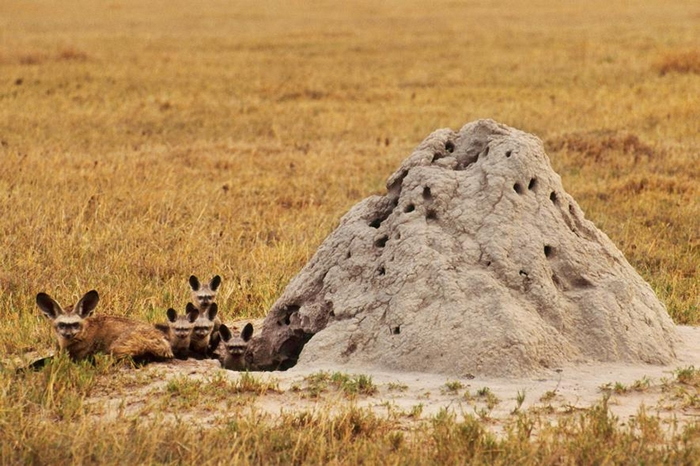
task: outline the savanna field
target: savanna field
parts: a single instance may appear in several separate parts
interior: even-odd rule
[[[101,293],[98,311],[161,323],[169,306],[182,312],[189,298],[187,277],[223,276],[218,302],[224,321],[263,316],[351,206],[370,195],[385,193],[385,180],[420,141],[435,129],[459,127],[477,118],[490,118],[539,136],[565,187],[595,224],[608,235],[660,297],[676,324],[700,326],[700,5],[696,1],[568,2],[554,1],[315,2],[149,1],[0,1],[0,354],[3,359],[53,348],[54,337],[34,298],[42,290],[66,305],[93,288]],[[635,425],[622,425],[607,411],[604,397],[598,407],[561,416],[556,427],[540,420],[537,413],[516,413],[501,435],[493,436],[478,417],[457,420],[447,412],[417,421],[421,414],[381,416],[352,404],[338,411],[292,412],[272,418],[249,409],[252,398],[284,396],[279,388],[252,375],[233,381],[215,375],[203,382],[180,377],[163,384],[146,411],[106,418],[90,399],[100,394],[136,390],[146,373],[105,357],[92,366],[59,358],[43,370],[26,373],[0,369],[0,460],[1,464],[182,463],[454,464],[459,463],[525,464],[700,463],[700,427],[696,421],[665,434],[654,417],[640,414]],[[685,407],[700,409],[700,369],[690,368],[668,382],[669,390],[683,389]],[[322,382],[354,399],[372,391],[371,384],[339,376]],[[224,405],[226,414],[201,424],[188,419],[163,420],[163,412],[211,413]]]

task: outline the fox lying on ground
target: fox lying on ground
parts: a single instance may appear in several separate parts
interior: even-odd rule
[[[60,349],[68,352],[72,359],[77,360],[88,358],[98,353],[106,353],[118,357],[130,357],[137,361],[148,361],[174,358],[171,346],[164,334],[148,324],[123,317],[106,315],[92,315],[99,301],[98,291],[92,290],[87,293],[73,306],[68,306],[64,308],[46,293],[39,293],[36,298],[37,306],[52,321]]]

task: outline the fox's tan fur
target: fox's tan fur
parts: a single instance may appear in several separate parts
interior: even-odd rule
[[[194,306],[199,310],[199,318],[195,321],[194,330],[191,337],[190,346],[191,352],[202,357],[212,357],[219,346],[220,339],[218,330],[221,324],[220,318],[217,314],[218,308],[215,302],[217,293],[221,282],[221,277],[218,275],[214,276],[208,284],[201,284],[196,276],[192,275],[189,279]],[[207,333],[203,330],[211,328]]]
[[[164,334],[168,340],[170,344],[175,357],[186,360],[190,353],[190,348],[191,338],[195,322],[199,316],[199,311],[192,306],[188,308],[184,315],[178,315],[176,311],[171,308],[167,310],[168,324],[156,324],[156,328]]]
[[[42,311],[52,322],[60,349],[68,352],[71,358],[77,360],[84,359],[99,353],[111,354],[116,357],[131,357],[138,360],[149,360],[168,359],[174,357],[170,345],[163,334],[153,327],[145,323],[123,317],[106,315],[92,315],[99,298],[96,291],[91,290],[74,306],[62,307],[46,293],[37,294],[37,304]]]
[[[218,330],[221,323],[217,316],[218,308],[217,303],[211,303],[208,308],[204,313],[200,312],[198,317],[195,321],[193,330],[190,341],[190,351],[194,356],[205,357],[211,357],[218,346],[219,342],[219,335]],[[189,313],[194,307],[193,303],[188,303],[187,310]]]
[[[225,369],[237,371],[243,371],[247,369],[247,364],[244,357],[247,346],[253,334],[254,329],[252,323],[247,323],[239,334],[235,334],[231,332],[226,325],[222,324],[219,330],[221,336],[221,340],[220,359],[221,364]]]

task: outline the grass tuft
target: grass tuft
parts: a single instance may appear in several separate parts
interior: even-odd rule
[[[700,50],[689,50],[685,51],[674,51],[666,53],[657,59],[654,65],[654,69],[662,76],[663,76],[669,73],[692,74],[700,74]]]

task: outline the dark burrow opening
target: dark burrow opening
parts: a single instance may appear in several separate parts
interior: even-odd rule
[[[383,235],[374,242],[374,245],[379,248],[381,248],[385,247],[388,240],[388,236],[387,235]]]
[[[554,252],[554,248],[553,247],[549,245],[545,245],[544,248],[544,253],[546,257],[551,257]]]
[[[537,184],[537,180],[536,178],[532,178],[529,183],[528,185],[528,189],[530,190],[534,190],[536,188]]]
[[[392,328],[392,334],[397,335],[401,333],[401,331],[400,326],[396,326]]]
[[[521,185],[519,183],[515,183],[513,187],[516,193],[521,194],[523,193],[523,189]]]
[[[549,198],[555,204],[559,203],[558,202],[558,197],[556,192],[552,191]]]
[[[292,335],[284,341],[277,352],[276,365],[276,370],[285,371],[295,366],[298,360],[299,355],[307,342],[312,338],[313,334],[307,333],[300,329],[296,329]]]
[[[430,209],[426,211],[426,220],[430,222],[438,221],[437,220],[437,214],[434,210]]]
[[[408,204],[404,209],[404,212],[407,213],[413,212],[415,209],[415,205],[411,203],[412,204]]]
[[[432,201],[433,197],[432,198],[431,188],[426,186],[423,191],[422,196],[425,201]]]
[[[385,211],[380,213],[378,217],[372,220],[368,225],[373,228],[378,229],[381,225],[392,213],[392,209],[385,209]],[[398,202],[398,197],[393,202],[393,207],[395,207]]]
[[[455,147],[454,143],[451,141],[446,141],[445,144],[445,148],[447,151],[447,152],[451,153],[454,151]]]

